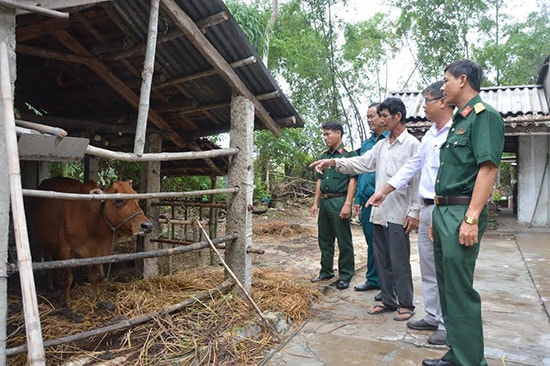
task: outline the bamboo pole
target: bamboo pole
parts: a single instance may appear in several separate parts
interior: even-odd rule
[[[275,339],[280,340],[280,335],[263,315],[261,311],[254,301],[250,295],[225,261],[223,257],[216,247],[206,231],[204,229],[200,222],[196,220],[197,224],[205,236],[210,246],[214,251],[218,257],[218,258],[224,267],[244,294],[255,310],[258,314],[268,330],[271,332]]]
[[[65,337],[45,341],[44,346],[49,347],[77,341],[111,332],[118,331],[142,324],[159,317],[176,312],[200,302],[213,297],[216,293],[220,292],[226,294],[234,285],[231,281],[227,280],[216,287],[198,294],[179,303],[171,306],[166,307],[161,310],[148,314],[121,321],[115,324],[107,326]],[[26,351],[26,345],[19,346],[7,349],[7,355],[10,356]]]
[[[35,130],[41,132],[53,135],[59,137],[64,137],[68,136],[68,132],[63,129],[58,127],[54,127],[37,123],[20,120],[16,120],[15,123],[19,126]]]
[[[162,153],[150,153],[139,156],[133,153],[117,152],[104,149],[89,145],[87,149],[86,154],[94,156],[124,161],[160,161],[183,160],[192,160],[218,157],[238,154],[239,150],[238,148],[228,148],[205,151],[179,152],[170,153],[166,152]]]
[[[47,16],[59,18],[64,19],[69,19],[69,13],[65,13],[45,8],[38,6],[27,4],[21,2],[10,0],[0,0],[0,5],[8,6],[12,8],[24,10]]]
[[[8,170],[12,210],[19,270],[24,313],[27,343],[30,347],[27,358],[30,365],[45,365],[45,355],[42,340],[42,336],[32,265],[23,200],[17,143],[10,76],[8,54],[8,48],[6,42],[2,41],[0,45],[0,90],[6,141],[6,150],[8,158]]]
[[[154,67],[157,38],[158,19],[160,4],[160,0],[151,0],[151,6],[150,11],[147,44],[143,69],[139,104],[135,138],[134,145],[134,153],[139,156],[142,156],[144,152],[145,141],[151,89]]]
[[[205,241],[201,241],[190,245],[164,249],[160,249],[142,252],[112,255],[97,257],[62,260],[33,263],[32,268],[35,270],[48,270],[64,268],[71,268],[91,265],[95,264],[116,263],[141,259],[176,255],[209,247],[209,243]],[[223,243],[238,238],[237,234],[232,234],[212,240],[216,244]]]
[[[238,193],[240,188],[236,187],[232,188],[215,189],[198,191],[176,192],[137,193],[133,194],[78,194],[53,191],[40,190],[22,189],[23,195],[28,196],[54,199],[77,200],[87,200],[94,201],[122,199],[141,199],[156,198],[189,197],[216,194],[225,194]]]

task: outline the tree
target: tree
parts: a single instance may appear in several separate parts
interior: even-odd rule
[[[481,64],[485,72],[486,78],[485,85],[502,85],[527,84],[535,81],[537,73],[544,59],[549,53],[549,19],[547,11],[531,14],[527,20],[519,23],[505,13],[507,3],[503,0],[467,0],[458,2],[449,0],[438,0],[432,3],[420,0],[392,0],[391,4],[401,9],[401,14],[397,22],[398,34],[405,39],[409,37],[415,42],[411,49],[417,48],[414,54],[424,84],[428,84],[431,79],[440,78],[445,65],[460,58],[470,58]]]
[[[504,41],[500,44],[493,42],[474,49],[474,59],[488,70],[497,69],[496,78],[492,77],[496,73],[488,74],[490,84],[497,85],[516,85],[537,84],[537,72],[543,64],[544,60],[550,53],[550,20],[548,14],[532,12],[525,22],[508,24],[502,27]]]

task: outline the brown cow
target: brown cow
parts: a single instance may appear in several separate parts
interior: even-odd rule
[[[33,246],[59,260],[105,256],[112,254],[112,246],[122,237],[127,237],[151,232],[153,224],[144,214],[137,201],[120,199],[99,201],[51,199],[41,198],[32,198],[29,205],[29,233]],[[102,192],[97,182],[91,181],[83,183],[74,179],[59,177],[44,180],[37,189],[42,190],[85,194]],[[116,181],[102,193],[108,194],[120,193],[133,194],[137,193],[132,189],[130,182]],[[103,276],[103,265],[91,265],[90,270],[90,280],[94,291],[97,297],[99,290],[99,282]],[[65,300],[68,307],[70,298],[70,289],[73,279],[71,268],[65,268]]]

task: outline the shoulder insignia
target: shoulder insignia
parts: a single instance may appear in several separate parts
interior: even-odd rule
[[[479,114],[485,110],[487,110],[486,109],[485,105],[481,102],[478,103],[474,105],[474,109],[476,114]]]
[[[345,145],[344,150],[349,153],[352,151],[353,151],[353,149],[347,146],[346,147]]]
[[[460,114],[461,114],[463,118],[466,118],[472,110],[473,109],[469,106],[466,106]]]

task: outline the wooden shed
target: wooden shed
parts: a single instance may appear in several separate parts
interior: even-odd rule
[[[253,130],[268,129],[278,137],[282,128],[303,126],[303,122],[221,0],[60,0],[28,1],[0,0],[0,62],[2,90],[0,111],[4,119],[0,133],[0,258],[6,258],[10,205],[13,212],[18,251],[18,268],[24,293],[29,293],[24,300],[27,328],[28,358],[30,364],[41,365],[45,363],[32,276],[32,268],[24,224],[22,177],[19,162],[22,153],[25,160],[54,160],[59,139],[51,144],[52,153],[36,153],[32,141],[27,143],[25,153],[18,151],[15,134],[15,120],[62,128],[72,137],[84,139],[86,156],[122,157],[126,160],[142,162],[147,172],[147,192],[158,191],[160,176],[194,175],[219,176],[228,175],[228,185],[234,193],[228,208],[227,230],[235,237],[227,245],[225,256],[233,271],[247,289],[250,285],[250,256],[246,251],[250,244],[253,179]],[[226,149],[216,146],[211,137],[228,132],[230,148]],[[0,293],[5,293],[7,271],[5,260],[0,260]],[[5,357],[5,318],[0,323],[0,354]],[[5,312],[5,296],[1,295],[0,312]],[[37,170],[30,179],[38,182],[41,173]]]

